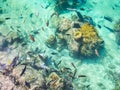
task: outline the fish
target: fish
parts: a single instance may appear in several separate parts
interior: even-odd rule
[[[26,67],[26,64],[22,71],[20,75],[21,76],[25,73],[27,65]]]
[[[45,8],[44,7],[41,3],[41,6],[40,4],[41,8]]]
[[[0,63],[0,70],[4,70],[6,68],[6,64],[4,64]]]
[[[34,35],[29,35],[30,39],[34,42],[35,42],[35,40],[33,36]]]
[[[84,11],[85,9],[84,8],[80,8],[80,10]]]
[[[44,32],[44,27],[42,27],[41,28]]]
[[[19,55],[15,57],[11,63],[10,66],[14,68],[17,64],[17,60],[19,59]]]
[[[78,9],[70,8],[66,8],[67,10],[76,11]]]
[[[47,20],[46,25],[48,28],[49,24],[49,20]]]
[[[110,32],[114,32],[114,30],[104,25],[104,27],[108,29]]]
[[[38,80],[38,76],[37,78],[32,78],[29,82],[29,83],[33,83]]]
[[[12,19],[10,17],[6,17],[8,18],[4,18],[7,20]]]
[[[52,18],[55,14],[58,18],[59,16],[58,12],[53,12],[55,13],[52,13],[50,17]]]
[[[50,68],[43,63],[39,66],[43,69],[49,70]]]
[[[71,63],[72,66],[76,69],[75,65],[73,64],[75,63]]]
[[[25,86],[28,86],[26,87],[31,88],[31,86],[29,82],[25,81]]]
[[[88,77],[85,75],[80,75],[77,77]]]
[[[38,17],[40,14],[41,13],[37,12],[34,14]]]
[[[98,24],[98,28],[101,28],[101,25]]]
[[[76,11],[78,18],[79,16],[80,21],[83,21],[84,20],[82,15],[79,11],[75,10],[75,13]]]
[[[45,58],[44,54],[40,54],[38,55],[40,59],[44,62]]]
[[[99,53],[97,49],[95,49],[95,55],[99,57],[100,57]]]
[[[104,16],[104,19],[109,20],[107,21],[112,22],[114,20],[110,17],[106,16]]]
[[[33,13],[32,12],[29,16],[31,19],[33,17]]]

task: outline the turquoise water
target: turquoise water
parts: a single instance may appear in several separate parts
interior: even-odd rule
[[[106,0],[47,0],[0,0],[0,90],[120,90],[120,28],[120,0],[113,0],[115,1]]]

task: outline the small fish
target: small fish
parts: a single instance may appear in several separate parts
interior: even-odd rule
[[[0,70],[4,70],[6,68],[6,64],[1,64],[0,62]]]
[[[35,40],[33,36],[34,35],[29,35],[30,39],[34,42],[35,42]]]
[[[112,22],[114,20],[110,17],[106,16],[104,16],[104,19],[109,20],[107,21]]]
[[[85,9],[84,8],[80,8],[80,10],[84,11]]]
[[[49,20],[47,20],[46,25],[48,28],[49,24]]]
[[[76,11],[78,18],[79,16],[80,21],[83,21],[84,20],[82,15],[79,11],[75,10],[75,13]]]
[[[13,26],[10,26],[11,29],[14,30]]]
[[[53,52],[50,54],[54,55],[59,54],[57,52]]]
[[[26,85],[29,89],[31,87],[29,82],[25,81],[25,87]]]
[[[43,8],[45,7],[41,4],[40,6]]]
[[[33,83],[38,80],[38,76],[37,78],[32,78],[29,82],[29,83]]]
[[[40,54],[38,55],[40,59],[44,62],[45,58],[44,54]]]
[[[70,8],[66,8],[67,10],[76,11],[78,9]]]
[[[77,77],[88,77],[85,75],[80,75]]]
[[[44,32],[44,27],[42,27],[41,28]]]
[[[108,29],[110,32],[114,32],[114,30],[104,25],[104,27]]]
[[[73,64],[75,63],[71,63],[72,66],[76,69],[75,65]]]
[[[34,14],[38,17],[40,14],[41,13],[37,12]]]
[[[58,18],[59,16],[58,12],[53,12],[55,13],[52,13],[50,17],[53,17],[55,14]]]
[[[99,57],[100,57],[99,53],[97,49],[95,49],[95,55]]]
[[[12,19],[10,17],[6,17],[8,18],[4,18],[7,20]]]
[[[22,71],[20,75],[21,76],[25,73],[26,69],[26,64]]]
[[[59,17],[59,13],[57,12],[55,12],[57,17]]]
[[[101,25],[98,24],[98,28],[101,28]]]
[[[39,66],[43,69],[49,70],[50,68],[43,63]]]
[[[19,59],[19,56],[16,56],[11,63],[10,66],[14,68],[17,64],[17,60]]]

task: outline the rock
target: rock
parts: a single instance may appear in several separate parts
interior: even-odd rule
[[[59,31],[64,32],[70,29],[71,28],[71,24],[72,24],[71,20],[70,20],[66,18],[62,18],[60,21],[59,27]]]

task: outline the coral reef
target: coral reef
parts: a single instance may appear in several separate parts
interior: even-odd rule
[[[69,48],[70,53],[74,54],[78,54],[84,56],[92,56],[96,54],[97,54],[98,57],[98,51],[102,46],[103,48],[104,43],[103,45],[104,42],[99,36],[97,31],[90,23],[86,22],[72,21],[69,19],[65,18],[61,18],[61,22],[59,24],[58,30],[56,31],[57,37],[56,36],[57,40],[57,45],[58,43],[58,40],[65,40],[63,41],[67,43],[64,44],[67,44],[68,50]],[[59,46],[61,42],[62,43],[64,42],[62,41],[61,41],[60,43],[59,41]]]

